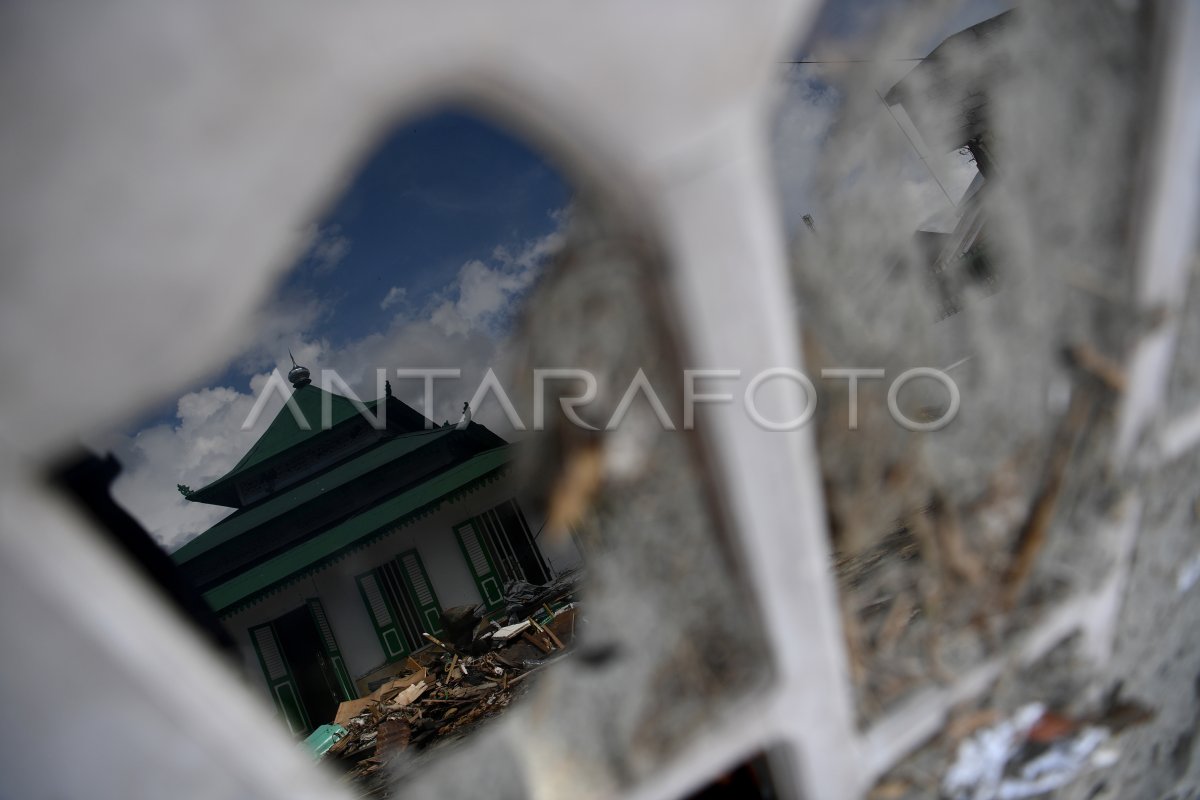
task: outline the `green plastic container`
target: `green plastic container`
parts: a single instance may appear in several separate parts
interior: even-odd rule
[[[336,724],[326,724],[317,728],[304,740],[303,744],[315,760],[321,760],[332,746],[346,736],[348,732],[343,726]]]

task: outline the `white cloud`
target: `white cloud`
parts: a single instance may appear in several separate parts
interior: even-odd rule
[[[437,381],[433,420],[457,420],[462,402],[469,400],[489,366],[503,378],[511,361],[506,335],[510,320],[562,238],[561,229],[512,250],[498,246],[487,261],[472,260],[462,265],[452,282],[427,300],[419,314],[395,316],[387,329],[334,348],[327,339],[312,336],[312,330],[327,318],[320,302],[280,302],[262,313],[259,335],[237,363],[255,373],[246,392],[230,387],[209,387],[188,394],[179,399],[175,423],[154,425],[127,437],[116,437],[109,443],[125,469],[113,488],[115,497],[167,547],[176,548],[229,513],[228,509],[185,501],[175,488],[179,483],[198,489],[226,472],[240,459],[283,406],[276,396],[252,431],[239,431],[272,369],[286,373],[291,365],[286,354],[290,346],[298,362],[311,368],[316,382],[322,369],[334,369],[363,400],[377,397],[376,369],[387,369],[396,396],[421,411],[423,392],[421,380],[396,380],[396,368],[444,367],[461,369],[461,381]],[[512,433],[494,398],[475,411],[475,419],[506,437]],[[405,300],[405,290],[395,286],[384,299],[384,307]],[[559,212],[553,219],[565,226],[567,215]]]
[[[380,304],[380,309],[385,310],[392,306],[402,303],[405,299],[408,291],[403,287],[392,286]]]
[[[331,272],[345,259],[352,247],[352,241],[342,233],[341,226],[334,224],[321,229],[314,225],[310,229],[311,242],[308,249],[308,257],[312,262],[314,272],[319,275]]]
[[[197,489],[228,471],[250,447],[282,404],[278,402],[264,416],[255,430],[243,432],[239,429],[254,403],[254,394],[240,392],[230,387],[212,387],[189,393],[178,401],[176,423],[155,425],[113,442],[113,448],[124,469],[114,488],[114,497],[135,515],[160,542],[169,547],[177,546],[228,514],[229,509],[186,501],[175,488],[178,483]],[[261,385],[264,375],[252,379],[252,386]]]
[[[442,301],[433,310],[431,321],[448,335],[464,335],[473,330],[487,327],[494,322],[498,322],[509,309],[511,299],[529,284],[522,274],[508,274],[501,268],[492,267],[479,260],[472,260],[462,266],[453,293],[454,297]]]
[[[535,280],[547,255],[561,245],[562,233],[558,231],[530,242],[514,253],[504,246],[496,246],[488,263],[478,260],[470,260],[460,268],[456,281],[433,302],[429,320],[448,336],[464,336],[475,331],[497,335],[506,328],[519,302]],[[566,216],[555,217],[562,224]]]

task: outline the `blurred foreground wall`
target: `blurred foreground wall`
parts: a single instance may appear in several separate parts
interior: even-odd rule
[[[777,207],[768,137],[774,78],[817,11],[810,1],[614,3],[584,9],[528,0],[506,4],[157,4],[9,4],[1,11],[0,238],[0,702],[7,722],[0,752],[0,797],[335,798],[345,793],[282,735],[264,707],[42,478],[79,433],[117,424],[221,365],[235,353],[252,310],[300,248],[301,227],[331,198],[383,128],[432,105],[459,102],[496,117],[547,150],[581,189],[587,211],[526,323],[530,366],[561,359],[617,375],[637,361],[666,386],[688,368],[763,370],[881,357],[890,372],[967,345],[963,421],[948,437],[844,439],[829,415],[798,431],[769,432],[741,414],[703,416],[693,432],[662,432],[637,414],[606,443],[592,517],[610,543],[590,574],[594,645],[619,657],[565,662],[501,725],[400,785],[405,796],[681,797],[762,751],[783,797],[996,796],[999,779],[984,748],[960,761],[960,745],[992,732],[1004,753],[1029,739],[1033,722],[998,729],[1031,702],[1054,707],[1060,733],[1036,744],[1085,748],[1058,788],[1067,797],[1194,796],[1200,771],[1193,734],[1200,719],[1200,542],[1196,536],[1200,387],[1197,376],[1196,237],[1200,120],[1200,3],[1050,3],[1024,19],[1010,45],[1015,66],[990,100],[998,176],[980,202],[992,225],[998,292],[961,288],[967,308],[938,329],[924,272],[900,269],[882,284],[863,274],[914,232],[892,216],[888,183],[864,187],[848,179],[860,158],[887,158],[883,143],[859,123],[882,99],[852,75],[822,180],[836,218],[814,242],[787,245]],[[906,525],[919,557],[891,584],[865,569],[886,523],[916,507],[935,509]],[[554,475],[585,445],[565,434],[534,456]],[[915,22],[891,21],[875,44],[916,37]],[[798,392],[781,400],[779,419],[803,408]],[[876,589],[897,622],[870,615]],[[1104,731],[1103,746],[1076,737],[1090,726]]]

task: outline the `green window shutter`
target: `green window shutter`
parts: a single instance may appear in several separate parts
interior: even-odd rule
[[[373,570],[356,578],[362,596],[375,628],[385,655],[388,661],[396,661],[407,655],[408,651],[398,625],[396,613],[381,588],[376,571]]]
[[[478,519],[472,519],[457,526],[454,530],[460,546],[485,605],[489,610],[500,606],[503,601],[502,591],[493,560],[477,528]]]
[[[338,646],[322,604],[318,598],[309,598],[306,602],[312,615],[325,651],[336,677],[342,700],[357,699],[357,692],[346,668]]]
[[[412,549],[401,554],[398,558],[410,595],[416,605],[426,632],[433,634],[441,633],[443,630],[440,605],[419,555],[416,550]]]
[[[294,734],[303,733],[309,730],[311,726],[289,667],[279,645],[278,638],[270,623],[249,629],[250,635],[274,701],[290,730]]]

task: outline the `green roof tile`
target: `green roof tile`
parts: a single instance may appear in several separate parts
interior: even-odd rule
[[[230,541],[285,513],[301,506],[336,488],[347,484],[419,449],[455,433],[454,429],[441,428],[398,436],[363,452],[346,462],[307,481],[280,492],[262,503],[231,515],[176,550],[172,555],[174,562],[181,564]]]
[[[325,391],[314,385],[308,384],[294,389],[291,398],[307,426],[307,430],[299,424],[289,404],[285,404],[263,434],[240,461],[226,474],[192,494],[190,498],[198,502],[213,502],[223,505],[228,504],[218,496],[229,483],[272,458],[359,414],[358,410],[349,398]],[[327,396],[330,407],[330,426],[323,425],[322,408]],[[373,413],[378,400],[365,403],[368,412]]]

